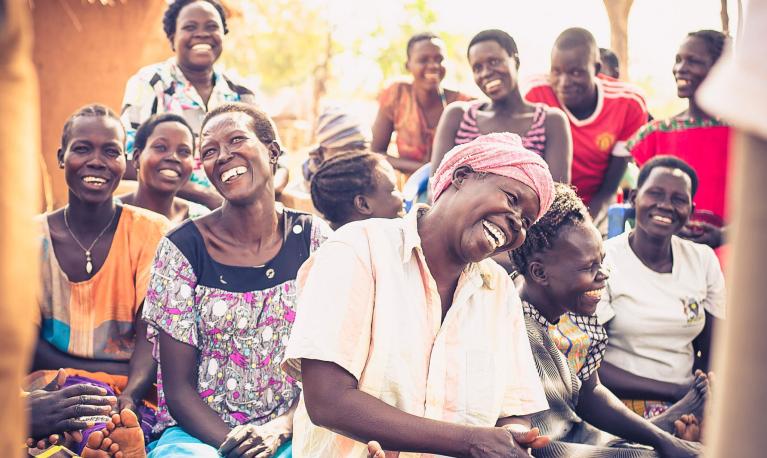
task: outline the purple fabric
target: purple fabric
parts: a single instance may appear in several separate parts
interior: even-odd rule
[[[152,428],[156,421],[156,412],[152,409],[142,404],[137,409],[140,420],[140,424],[146,444],[150,443]],[[103,388],[107,391],[107,396],[116,396],[114,390],[106,383],[86,377],[78,376],[68,376],[64,384],[61,388],[65,388],[71,386],[79,384],[87,384]],[[95,425],[82,431],[83,437],[82,441],[77,446],[75,452],[79,455],[81,455],[89,437],[93,432],[102,430],[106,427],[106,423],[96,423]]]

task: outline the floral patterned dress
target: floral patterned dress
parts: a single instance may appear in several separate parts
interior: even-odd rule
[[[143,318],[149,323],[148,339],[153,343],[155,356],[158,360],[158,408],[156,434],[176,424],[169,412],[162,380],[162,362],[159,358],[159,330],[179,341],[194,347],[199,351],[197,388],[200,397],[232,427],[241,424],[263,424],[285,413],[301,392],[296,381],[282,372],[280,365],[295,316],[296,285],[295,281],[299,267],[327,236],[331,229],[318,218],[285,208],[283,215],[285,238],[280,252],[265,265],[256,267],[240,267],[221,264],[209,255],[202,236],[194,222],[188,221],[164,237],[159,245],[144,306]]]

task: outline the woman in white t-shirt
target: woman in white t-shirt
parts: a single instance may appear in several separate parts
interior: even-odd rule
[[[712,248],[674,236],[687,222],[694,209],[692,199],[698,187],[697,174],[686,162],[672,156],[658,156],[645,164],[640,171],[637,188],[629,198],[636,211],[636,228],[605,242],[607,262],[611,269],[607,292],[598,309],[598,314],[608,331],[608,347],[599,374],[602,382],[636,412],[649,418],[660,413],[686,393],[694,379],[693,370],[707,371],[712,328],[719,317],[724,319],[725,299],[724,277]]]

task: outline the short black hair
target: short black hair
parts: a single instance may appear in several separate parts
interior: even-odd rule
[[[694,197],[697,191],[699,182],[697,174],[693,167],[683,160],[674,156],[664,155],[660,155],[654,157],[644,164],[640,169],[637,181],[637,190],[643,186],[653,169],[661,167],[681,170],[689,176],[691,183],[691,197]]]
[[[484,30],[476,34],[471,40],[467,48],[467,59],[468,57],[470,48],[478,43],[488,41],[494,41],[500,45],[508,54],[508,55],[516,60],[519,66],[519,56],[517,44],[513,38],[506,32],[498,29],[487,29],[489,30]]]
[[[608,66],[617,70],[619,70],[620,63],[618,57],[612,50],[605,48],[599,48],[600,58],[601,63],[602,61],[603,67]]]
[[[339,225],[346,223],[354,211],[354,200],[356,196],[368,194],[375,186],[375,169],[381,158],[381,154],[364,151],[349,151],[334,156],[324,161],[311,178],[310,189],[312,202],[316,210],[320,212],[329,222]]]
[[[101,104],[95,103],[81,107],[70,116],[65,123],[62,130],[61,145],[61,150],[63,151],[67,149],[71,129],[75,119],[79,117],[107,117],[115,120],[121,127],[123,134],[122,142],[124,147],[126,140],[126,133],[125,128],[117,114],[110,108]]]
[[[438,39],[440,38],[437,35],[431,32],[422,32],[413,35],[409,39],[407,43],[406,50],[406,55],[408,59],[410,58],[412,49],[417,42]]]
[[[244,113],[252,119],[251,128],[261,142],[267,146],[277,141],[276,131],[273,123],[271,119],[267,114],[251,105],[239,102],[232,102],[223,104],[208,112],[203,121],[200,130],[200,136],[206,124],[213,118],[220,115],[228,113]]]
[[[192,149],[194,152],[195,144],[195,135],[193,129],[183,117],[174,113],[162,113],[150,116],[147,120],[142,123],[137,130],[134,137],[134,141],[133,145],[134,151],[139,151],[145,149],[147,140],[151,136],[157,125],[168,122],[177,122],[183,125],[188,129],[192,136]]]
[[[564,30],[556,39],[554,46],[556,49],[567,50],[579,47],[584,47],[590,51],[594,59],[598,59],[598,48],[594,37],[591,32],[583,28],[575,27]]]
[[[172,42],[172,38],[175,34],[176,30],[178,17],[182,9],[189,4],[199,1],[204,1],[210,3],[218,12],[221,19],[224,34],[228,34],[228,29],[226,19],[226,13],[221,3],[217,0],[175,0],[168,5],[163,17],[163,29],[168,39]]]
[[[712,59],[712,63],[716,63],[721,56],[728,37],[724,33],[714,30],[704,29],[688,33],[688,37],[691,37],[701,39],[706,45],[708,52]]]
[[[571,186],[560,183],[555,183],[555,197],[548,211],[534,224],[528,229],[524,243],[518,248],[509,253],[516,272],[526,275],[532,257],[551,248],[558,238],[563,228],[592,221],[587,208]]]

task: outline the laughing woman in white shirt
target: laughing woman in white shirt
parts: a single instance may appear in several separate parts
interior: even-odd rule
[[[718,260],[711,248],[674,236],[687,222],[694,209],[692,199],[699,186],[696,172],[686,162],[670,156],[659,156],[645,163],[640,172],[637,188],[629,198],[636,211],[636,228],[606,242],[606,258],[611,270],[607,293],[599,307],[598,315],[607,328],[609,339],[604,361],[599,371],[602,382],[636,412],[649,418],[660,413],[686,393],[694,379],[694,370],[708,371],[712,330],[725,313],[725,292],[724,279]]]
[[[516,248],[524,241],[527,228],[547,210],[553,198],[551,174],[542,158],[524,148],[516,134],[491,134],[449,151],[435,175],[433,208],[418,207],[403,219],[371,219],[345,225],[301,268],[296,320],[282,366],[293,377],[303,381],[303,397],[294,419],[293,457],[367,457],[366,441],[377,439],[386,450],[402,451],[402,458],[438,455],[476,457],[527,456],[525,449],[547,443],[530,424],[529,415],[548,408],[526,335],[520,299],[504,270],[488,257]]]

